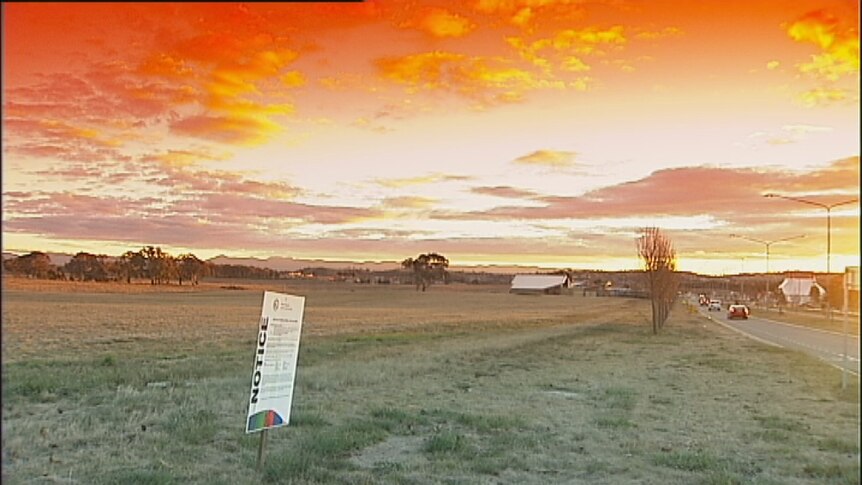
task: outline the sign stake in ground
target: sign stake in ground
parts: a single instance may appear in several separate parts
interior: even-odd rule
[[[257,467],[261,470],[265,457],[265,446],[268,429],[288,425],[290,417],[305,299],[298,296],[266,291],[264,296],[255,349],[251,386],[246,424],[246,433],[261,432]]]

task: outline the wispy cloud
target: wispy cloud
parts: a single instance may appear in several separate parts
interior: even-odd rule
[[[163,152],[142,156],[141,161],[147,162],[154,161],[168,166],[179,167],[186,167],[199,165],[201,162],[212,161],[222,161],[231,157],[231,154],[227,152],[214,152],[212,149],[202,148],[200,149],[182,149],[184,150],[169,149]]]
[[[472,177],[460,175],[434,173],[426,175],[414,177],[390,179],[379,179],[374,182],[381,186],[389,188],[399,188],[418,185],[423,185],[451,181],[467,181]]]
[[[782,126],[782,130],[796,134],[800,134],[823,133],[832,132],[834,128],[827,126],[823,126],[803,124],[796,124],[792,125],[786,125]]]
[[[413,196],[404,196],[400,197],[387,197],[382,201],[382,205],[387,208],[398,209],[426,209],[432,207],[437,201],[437,199],[425,197]]]
[[[488,187],[476,187],[469,189],[474,193],[484,195],[489,195],[497,197],[517,199],[531,199],[539,195],[534,192],[528,190],[507,186],[490,186]]]
[[[591,191],[581,196],[571,197],[549,196],[533,199],[546,204],[540,207],[505,206],[481,212],[451,213],[436,213],[436,217],[455,219],[518,219],[529,220],[583,218],[661,216],[678,216],[710,214],[720,217],[734,217],[740,214],[763,213],[774,213],[776,206],[762,197],[763,193],[774,191],[802,194],[826,190],[853,193],[858,192],[859,158],[854,157],[833,162],[827,167],[807,173],[795,173],[786,171],[705,167],[695,167],[659,170],[642,179]]]
[[[544,166],[554,168],[563,168],[572,167],[576,156],[576,152],[566,151],[544,150],[538,150],[527,155],[515,159],[513,163],[524,165]]]

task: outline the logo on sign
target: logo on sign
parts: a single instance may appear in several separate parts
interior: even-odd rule
[[[273,304],[273,310],[276,311],[279,309],[280,303],[278,299],[274,299]]]

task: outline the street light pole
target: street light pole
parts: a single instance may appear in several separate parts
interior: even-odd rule
[[[771,193],[766,193],[763,197],[772,198],[779,198],[807,204],[822,208],[826,210],[827,216],[827,270],[826,277],[829,278],[831,273],[831,210],[836,207],[857,202],[859,199],[851,199],[831,204],[825,204],[805,199]],[[832,319],[832,313],[830,301],[828,295],[826,302],[830,322]]]
[[[764,197],[771,198],[779,198],[807,204],[819,207],[825,209],[827,213],[827,277],[831,272],[831,210],[836,207],[853,203],[858,201],[858,199],[851,199],[831,204],[825,204],[805,199],[771,193],[764,194]]]
[[[730,234],[730,237],[745,239],[753,242],[760,243],[765,245],[766,263],[766,299],[769,295],[769,265],[770,245],[780,242],[785,242],[791,240],[805,237],[804,234],[771,241],[765,241],[760,239],[734,234]]]

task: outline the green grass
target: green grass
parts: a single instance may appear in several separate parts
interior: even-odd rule
[[[804,423],[792,418],[788,418],[781,416],[755,416],[755,420],[764,428],[770,430],[781,430],[791,432],[796,432],[803,431],[806,427]]]
[[[839,484],[858,484],[860,479],[860,469],[858,460],[856,464],[822,463],[806,464],[803,468],[803,475],[807,477]]]
[[[445,430],[436,433],[428,438],[423,449],[427,453],[434,455],[464,453],[470,449],[467,437],[461,433]]]
[[[827,451],[845,454],[859,454],[859,446],[855,443],[852,442],[834,438],[828,438],[820,441],[817,448],[824,451]]]
[[[714,457],[707,453],[699,451],[680,451],[655,455],[652,460],[654,464],[670,468],[692,472],[713,471],[718,470],[720,466],[720,461]]]

